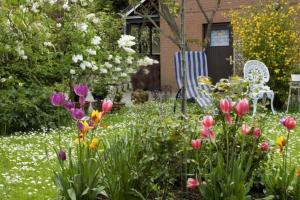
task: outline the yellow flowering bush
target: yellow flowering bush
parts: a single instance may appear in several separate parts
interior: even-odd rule
[[[269,69],[271,78],[269,85],[275,90],[276,98],[282,102],[285,101],[289,78],[292,67],[299,62],[299,55],[300,39],[299,34],[300,32],[298,20],[300,16],[300,3],[295,4],[291,4],[286,0],[282,0],[276,3],[273,1],[266,1],[250,6],[246,6],[241,9],[230,12],[231,21],[233,30],[234,43],[234,47],[238,52],[242,54],[245,59],[254,59],[259,60],[265,63]],[[280,87],[275,87],[276,85],[280,85]]]

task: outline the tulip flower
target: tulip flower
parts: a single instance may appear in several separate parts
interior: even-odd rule
[[[102,111],[105,113],[107,113],[111,111],[113,104],[111,100],[104,100],[102,104]]]
[[[98,110],[93,110],[91,116],[91,121],[93,125],[93,126],[97,125],[100,121],[102,117],[102,112],[96,111]]]
[[[228,114],[230,112],[231,108],[231,102],[229,100],[225,99],[224,99],[222,100],[221,100],[219,105],[220,109],[224,114]]]
[[[236,106],[236,112],[239,117],[243,117],[243,115],[247,113],[248,111],[249,113],[249,103],[247,99],[243,99],[239,101]]]
[[[284,136],[280,136],[276,139],[276,144],[280,147],[281,151],[285,145],[286,146],[287,141],[286,140]]]
[[[257,138],[259,138],[261,135],[261,130],[258,128],[254,128],[253,133],[253,135]]]
[[[58,152],[57,155],[60,160],[65,161],[67,159],[66,154],[65,152],[61,150],[61,151]]]
[[[75,103],[73,102],[65,102],[63,106],[64,106],[65,109],[71,111],[73,109],[75,109]]]
[[[210,128],[214,125],[214,121],[212,116],[208,115],[210,116],[204,116],[202,122],[203,127],[206,128]]]
[[[80,120],[84,118],[85,117],[85,113],[83,109],[81,108],[74,108],[76,109],[72,109],[71,112],[72,118],[76,120]]]
[[[199,186],[199,182],[197,178],[193,179],[195,178],[188,178],[187,183],[187,188],[195,189],[196,188]]]
[[[232,118],[230,114],[228,113],[226,113],[225,116],[226,123],[230,125],[231,123],[232,125]]]
[[[251,127],[246,124],[243,124],[241,128],[241,130],[242,134],[247,135],[248,135],[251,130]]]
[[[292,117],[288,117],[284,119],[283,124],[288,130],[294,129],[296,126],[296,120]]]
[[[216,136],[214,132],[211,130],[207,128],[203,128],[205,129],[202,129],[201,134],[201,138],[206,139],[215,139]]]
[[[88,122],[87,124],[87,121],[78,121],[77,124],[77,126],[80,131],[81,134],[82,132],[83,136],[85,136],[87,132],[93,128],[93,126],[90,126]]]
[[[50,100],[52,105],[55,106],[63,106],[65,102],[65,94],[61,92],[55,92],[51,95]]]
[[[74,89],[75,94],[81,97],[85,97],[87,94],[89,90],[88,86],[84,84],[78,84],[80,85],[76,85],[75,84]]]
[[[191,143],[192,147],[197,150],[201,148],[201,139],[194,139],[196,140],[192,140]]]
[[[96,150],[99,143],[99,139],[97,138],[93,138],[91,144],[90,142],[90,147],[92,150]]]
[[[263,142],[260,146],[261,150],[265,152],[268,152],[269,148],[269,144],[267,142]]]

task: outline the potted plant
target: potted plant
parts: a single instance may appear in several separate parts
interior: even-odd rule
[[[295,67],[291,72],[291,77],[292,81],[299,82],[300,82],[300,67]]]

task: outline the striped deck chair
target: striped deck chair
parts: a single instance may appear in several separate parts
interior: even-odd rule
[[[187,76],[187,87],[186,91],[187,99],[195,99],[195,101],[201,106],[199,107],[204,107],[211,104],[211,100],[209,96],[205,93],[201,93],[200,90],[208,90],[208,86],[200,85],[198,84],[197,79],[200,76],[208,76],[207,58],[205,52],[203,51],[188,51],[186,52]],[[179,90],[177,93],[176,98],[177,99],[182,96],[181,95],[182,89],[182,84],[181,75],[182,77],[181,59],[182,55],[180,51],[175,54],[174,60],[176,73],[176,79]],[[174,110],[175,112],[175,108],[174,106]]]

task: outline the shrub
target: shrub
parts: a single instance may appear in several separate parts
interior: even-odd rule
[[[245,59],[255,59],[264,62],[269,69],[271,78],[269,84],[274,90],[276,97],[275,99],[281,104],[286,101],[286,94],[288,90],[288,81],[290,77],[290,71],[295,64],[299,61],[299,51],[300,40],[298,36],[300,31],[299,24],[295,19],[299,18],[299,14],[300,4],[291,4],[286,0],[280,1],[262,1],[251,6],[245,7],[239,10],[231,12],[231,23],[233,28],[234,46],[238,52],[242,54]],[[279,85],[282,87],[277,87]]]

